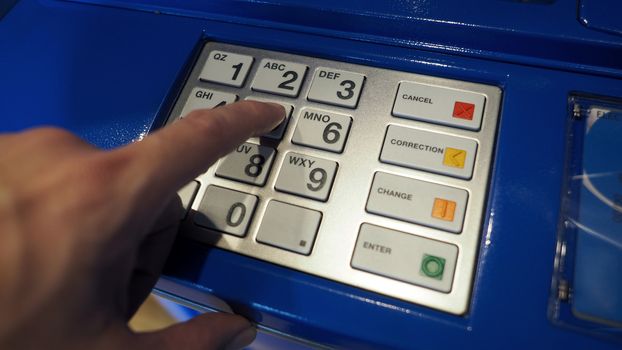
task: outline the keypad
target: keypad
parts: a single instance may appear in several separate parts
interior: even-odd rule
[[[477,142],[473,140],[456,136],[425,131],[419,129],[402,127],[389,124],[380,157],[382,162],[439,173],[466,179],[472,178],[477,146]]]
[[[286,121],[264,136],[251,138],[224,157],[180,192],[190,210],[181,234],[228,250],[396,298],[455,314],[464,314],[468,309],[482,228],[501,93],[498,87],[327,60],[317,58],[219,43],[209,42],[205,46],[172,111],[169,123],[198,108],[213,108],[240,100],[253,100],[282,104],[286,111]],[[413,70],[426,68],[414,64]]]

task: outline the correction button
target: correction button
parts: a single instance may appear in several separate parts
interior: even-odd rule
[[[452,176],[468,180],[472,177],[477,147],[477,141],[467,138],[392,125],[388,125],[380,157],[381,162]]]

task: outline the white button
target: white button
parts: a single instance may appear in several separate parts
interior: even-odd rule
[[[317,102],[321,102],[351,108],[356,108],[365,78],[362,74],[340,70],[323,67],[318,67],[315,72],[311,87],[308,94],[308,100]]]
[[[195,87],[190,94],[184,107],[181,113],[181,117],[185,116],[192,111],[198,109],[210,109],[228,104],[234,103],[238,97],[237,95],[203,88]]]
[[[351,116],[310,108],[304,108],[299,115],[297,124],[292,139],[293,143],[333,152],[340,153],[342,152],[346,141],[352,120]]]
[[[260,98],[252,96],[248,96],[245,100],[265,102],[277,103],[281,105],[285,108],[286,113],[285,120],[277,127],[268,133],[261,136],[273,139],[280,140],[282,137],[286,128],[293,109],[293,106],[290,104],[272,100],[268,99]]]
[[[177,193],[181,200],[184,210],[181,217],[182,221],[186,217],[189,210],[191,206],[197,191],[199,187],[199,183],[196,181],[192,181],[177,191]]]
[[[419,169],[466,179],[470,179],[472,175],[477,145],[475,140],[454,136],[392,125],[388,126],[380,158],[382,162]]]
[[[431,85],[411,82],[401,82],[398,90],[393,108],[393,116],[426,121],[439,124],[454,126],[471,130],[479,130],[481,125],[483,111],[485,103],[485,96],[481,94]]]
[[[310,254],[320,223],[322,215],[319,211],[312,210],[296,206],[273,200],[269,202],[257,234],[257,241],[291,251],[306,255]]]
[[[246,142],[239,146],[232,152],[220,160],[216,173],[217,176],[239,181],[250,184],[260,186],[264,185],[275,155],[275,149],[268,147],[254,144]]]
[[[468,195],[467,191],[455,188],[380,172],[375,175],[366,207],[367,211],[376,214],[410,222],[437,228],[456,233],[461,232],[465,213]]]
[[[259,67],[252,84],[252,90],[276,94],[285,96],[294,97],[298,95],[307,69],[306,65],[295,63],[271,59],[263,59],[260,63]]]
[[[222,84],[235,87],[242,87],[254,59],[250,56],[215,50],[210,53],[199,77],[200,80]]]
[[[285,155],[283,163],[275,185],[276,190],[323,201],[327,200],[330,192],[337,168],[336,162],[292,152],[290,152]]]
[[[451,291],[458,252],[458,248],[454,245],[417,236],[408,233],[392,230],[369,224],[363,224],[360,229],[351,264],[354,268],[413,284],[422,286],[447,293]]]
[[[210,185],[206,190],[197,212],[194,216],[194,221],[197,225],[238,236],[245,236],[254,211],[258,200],[256,196],[216,186]]]

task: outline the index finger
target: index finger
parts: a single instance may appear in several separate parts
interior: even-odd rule
[[[156,199],[167,193],[173,193],[200,174],[204,172],[215,162],[250,137],[266,133],[282,122],[285,116],[285,111],[282,105],[252,101],[244,101],[209,110],[195,110],[182,119],[147,136],[143,141],[130,145],[122,151],[131,153],[131,157],[134,161],[130,173],[143,176],[147,181],[144,188]]]

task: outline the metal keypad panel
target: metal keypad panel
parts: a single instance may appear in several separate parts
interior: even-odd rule
[[[183,227],[183,235],[235,252],[417,304],[459,315],[468,312],[483,219],[502,90],[497,87],[220,43],[208,42],[204,47],[170,115],[169,124],[196,108],[213,108],[244,99],[280,103],[287,109],[288,119],[265,137],[249,139],[215,164],[183,191],[190,209]]]

